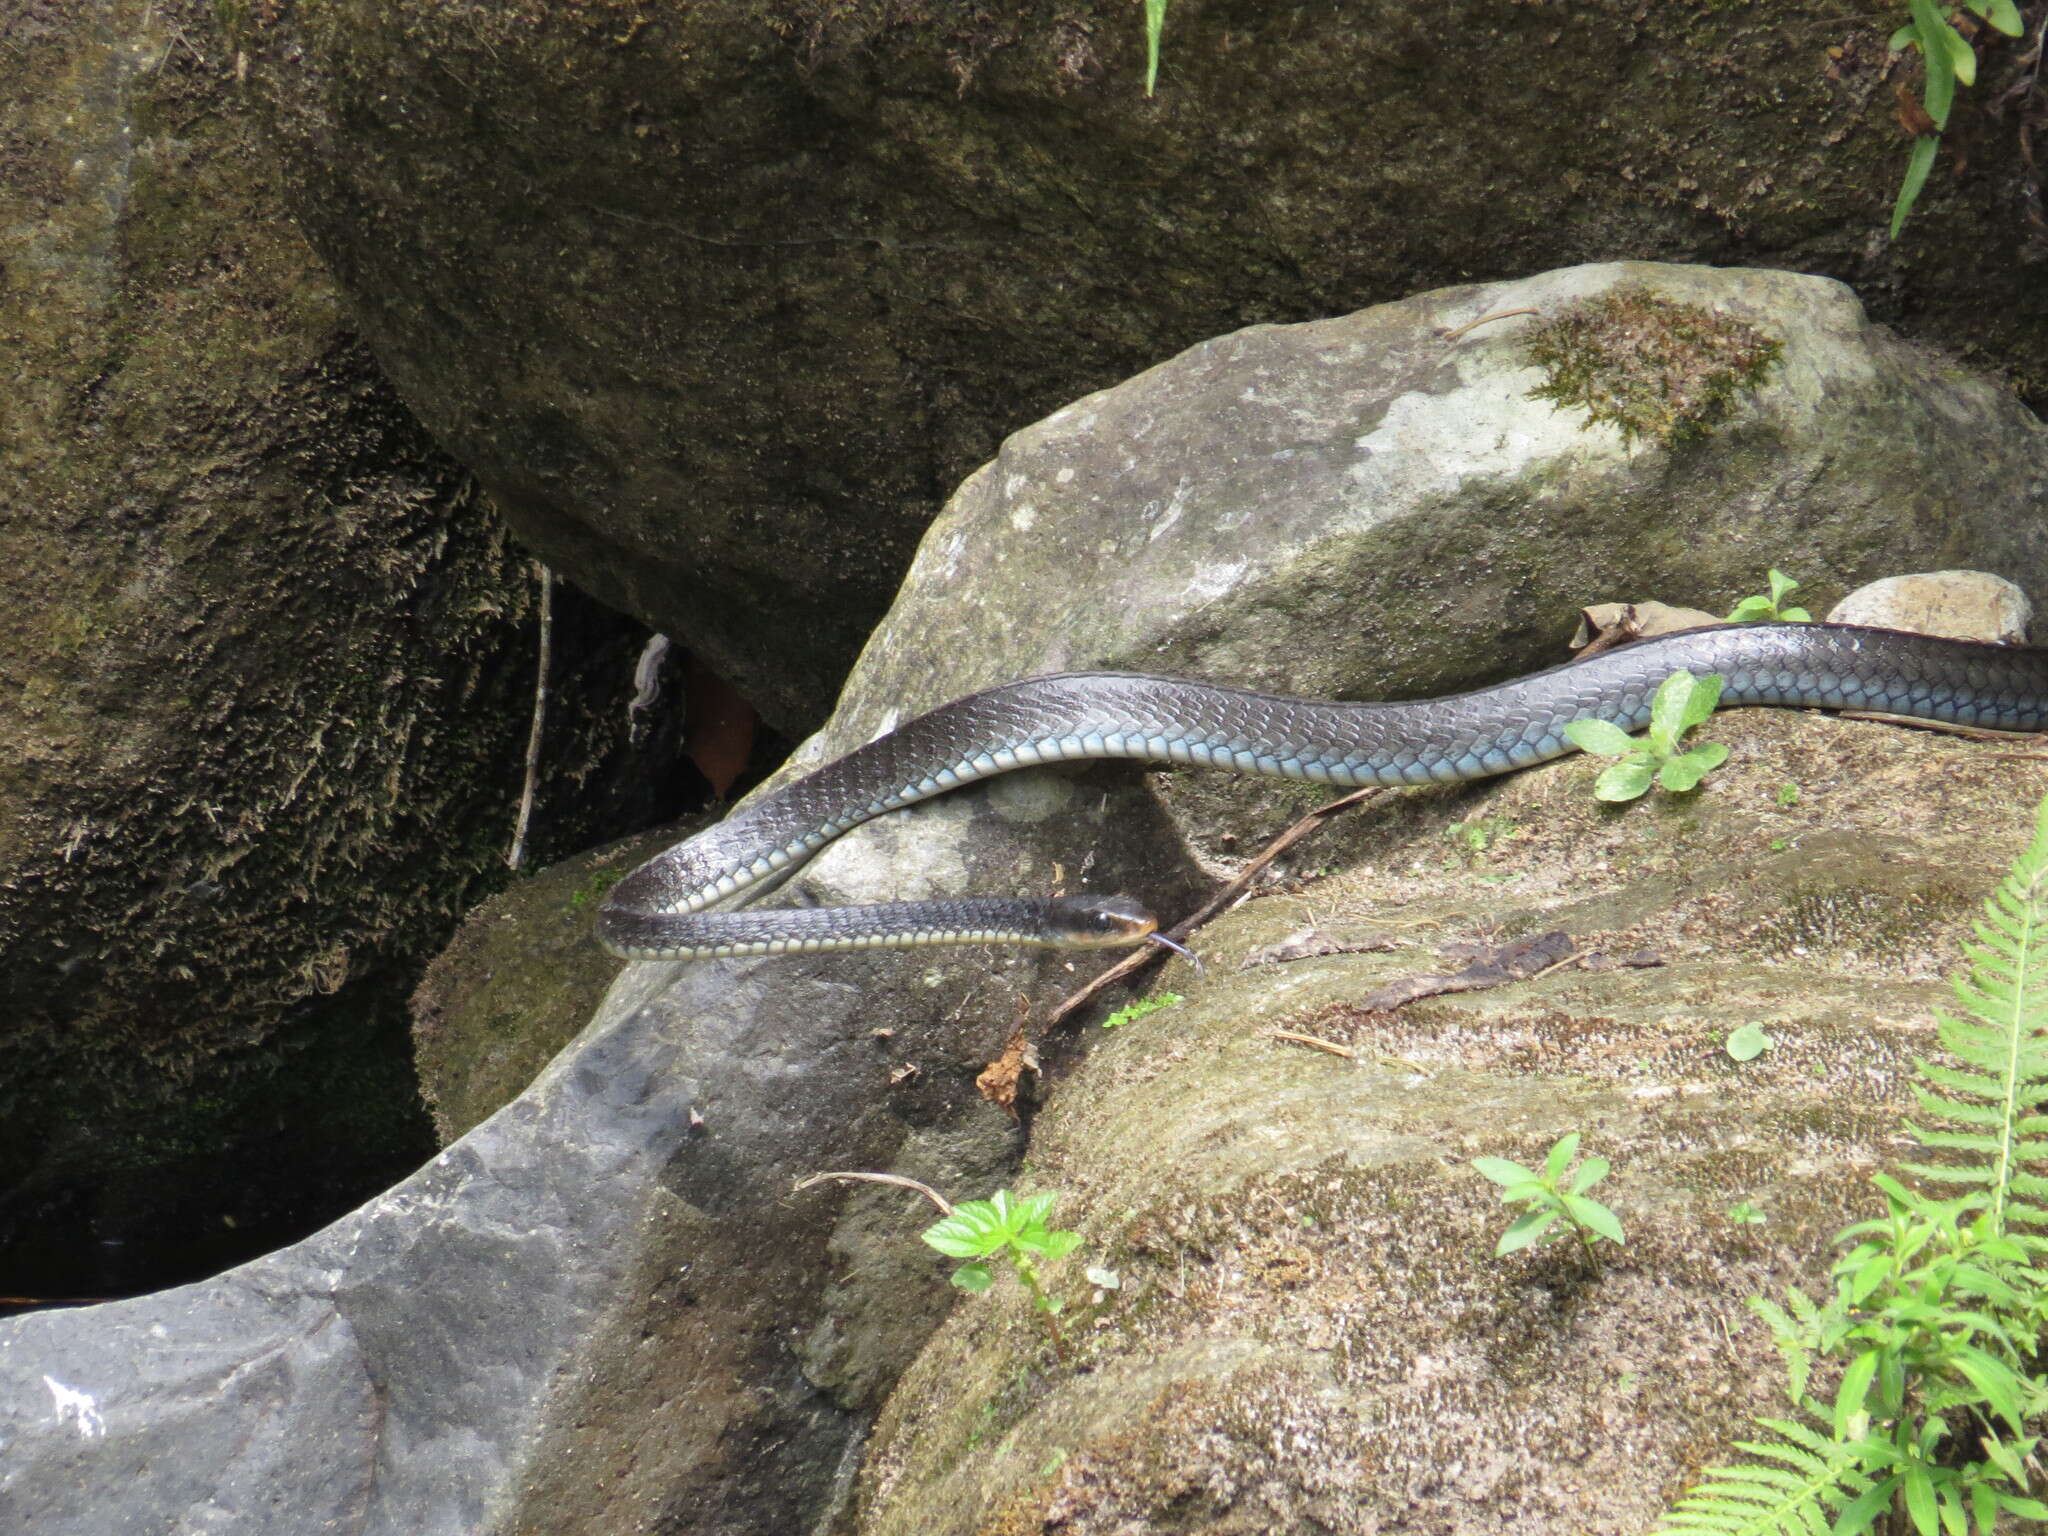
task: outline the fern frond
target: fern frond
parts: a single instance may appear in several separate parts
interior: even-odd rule
[[[1951,990],[1968,1017],[1937,1013],[1938,1036],[1953,1062],[1917,1062],[1919,1073],[1942,1093],[1915,1089],[1927,1126],[1910,1126],[1923,1146],[1960,1155],[1942,1166],[1910,1165],[1913,1172],[1944,1183],[1974,1185],[1985,1190],[1993,1229],[2042,1223],[2043,1179],[2026,1165],[2048,1159],[2048,1118],[2037,1111],[2048,1095],[2048,799],[2037,809],[2035,837],[1984,905],[1985,920],[1974,924],[1975,942],[1965,942],[1966,972],[1952,979]]]
[[[1663,1517],[1651,1536],[1825,1536],[1831,1527],[1830,1514],[1869,1488],[1872,1478],[1860,1468],[1856,1444],[1826,1438],[1806,1426],[1788,1420],[1768,1419],[1758,1421],[1782,1437],[1775,1441],[1738,1443],[1737,1448],[1757,1458],[1749,1463],[1713,1468]]]

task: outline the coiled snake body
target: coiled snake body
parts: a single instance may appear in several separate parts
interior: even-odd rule
[[[974,942],[1067,945],[1134,943],[1151,929],[1149,914],[1121,899],[976,898],[849,907],[706,913],[702,909],[790,869],[857,824],[967,783],[1035,763],[1121,757],[1349,786],[1470,780],[1533,765],[1574,750],[1561,733],[1573,719],[1600,718],[1633,732],[1647,723],[1654,691],[1676,669],[1723,676],[1722,705],[1852,708],[2004,730],[2048,729],[2048,650],[1954,641],[1895,631],[1836,625],[1762,624],[1685,631],[1594,655],[1488,688],[1436,699],[1391,703],[1321,702],[1170,678],[1114,673],[1063,674],[1003,684],[945,704],[785,787],[639,867],[610,892],[597,921],[600,942],[623,958],[660,959]]]

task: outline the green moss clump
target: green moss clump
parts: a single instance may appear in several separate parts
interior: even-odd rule
[[[1589,413],[1586,425],[1604,421],[1618,427],[1627,443],[1643,436],[1669,446],[1706,435],[1723,416],[1738,393],[1758,386],[1781,355],[1782,343],[1747,324],[1701,306],[1663,298],[1632,285],[1581,302],[1530,332],[1523,345],[1527,362],[1546,371],[1546,381],[1531,391],[1531,397],[1582,407]]]

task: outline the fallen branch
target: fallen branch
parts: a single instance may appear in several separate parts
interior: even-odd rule
[[[540,580],[538,623],[539,630],[536,687],[524,769],[524,779],[512,845],[507,856],[507,867],[516,871],[523,867],[527,833],[533,808],[544,728],[551,654],[552,606],[551,602],[552,576],[547,567],[536,561],[534,568]]]
[[[794,1184],[792,1193],[799,1192],[823,1182],[833,1180],[866,1182],[890,1185],[911,1189],[925,1196],[946,1216],[951,1216],[955,1207],[929,1185],[905,1176],[882,1173],[855,1171],[822,1171],[805,1177]]]
[[[1183,944],[1201,926],[1235,902],[1276,858],[1336,816],[1384,792],[1382,786],[1366,786],[1307,813],[1269,842],[1231,881],[1192,914],[1166,931],[1166,937]],[[1122,981],[1162,957],[1158,946],[1147,946],[1132,952],[1059,1003],[1048,1016],[1048,1027],[1057,1026],[1107,988]]]

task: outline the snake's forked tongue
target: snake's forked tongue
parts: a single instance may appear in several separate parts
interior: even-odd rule
[[[1155,930],[1145,935],[1146,942],[1153,943],[1177,952],[1187,960],[1199,975],[1204,972],[1204,968],[1198,956],[1178,942]]]

